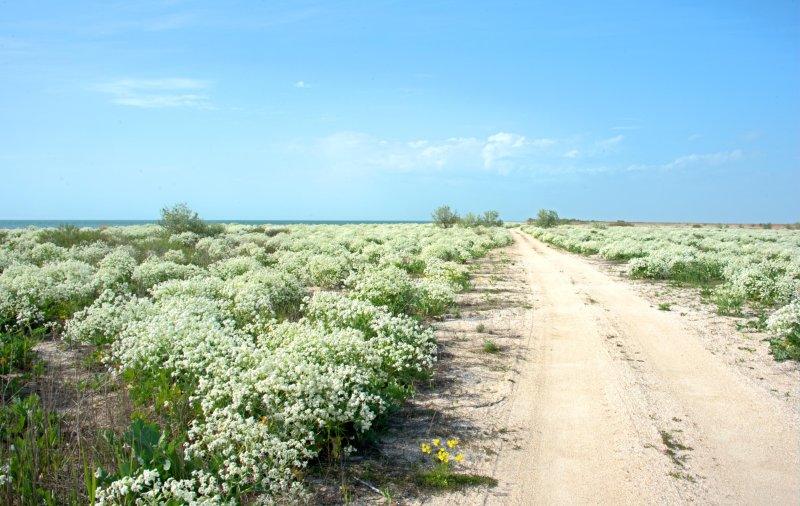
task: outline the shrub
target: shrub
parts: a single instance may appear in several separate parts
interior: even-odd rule
[[[191,210],[186,203],[179,203],[170,208],[166,207],[161,209],[161,219],[158,224],[170,235],[181,234],[187,232],[191,232],[200,236],[205,236],[214,235],[220,233],[223,227],[219,225],[210,225],[206,223],[199,217],[198,213]]]
[[[55,228],[42,229],[39,233],[39,241],[43,243],[50,243],[65,248],[69,248],[76,245],[98,241],[103,238],[102,230],[87,228],[80,228],[74,225],[68,224],[62,224]]]
[[[534,223],[537,226],[543,228],[550,228],[555,226],[559,224],[559,217],[557,212],[553,210],[540,209],[537,214],[537,217]]]
[[[459,222],[459,216],[457,212],[453,210],[448,206],[441,206],[432,212],[433,223],[438,226],[445,228],[448,228],[453,226]]]
[[[800,360],[800,299],[781,308],[771,315],[767,321],[767,328],[772,336],[770,341],[771,347],[771,351],[777,360],[783,360],[787,359]]]

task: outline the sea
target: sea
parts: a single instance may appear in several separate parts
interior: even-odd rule
[[[87,227],[92,228],[150,224],[155,224],[158,220],[94,220],[90,219],[80,220],[59,220],[0,220],[0,229],[15,229],[31,227],[42,228],[55,228],[61,225],[70,225],[81,228]],[[259,225],[267,224],[272,225],[315,224],[335,225],[356,224],[399,224],[410,223],[417,224],[430,223],[430,221],[412,221],[404,220],[398,221],[360,220],[233,220],[203,220],[208,223]]]

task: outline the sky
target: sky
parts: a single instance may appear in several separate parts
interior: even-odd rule
[[[794,223],[800,219],[800,3],[781,1],[540,2],[532,1],[375,1],[364,2],[132,0],[0,2],[0,219],[155,219],[162,207],[184,201],[206,219],[426,220],[434,208],[447,204],[463,213],[496,209],[506,221],[525,220],[541,208],[556,209],[561,216],[596,220]]]

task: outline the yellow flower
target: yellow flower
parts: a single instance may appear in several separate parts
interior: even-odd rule
[[[449,448],[452,448],[458,445],[459,444],[458,440],[452,439],[454,440],[449,440],[448,439],[447,444]]]
[[[427,443],[422,443],[421,446],[421,451],[424,453],[429,454],[431,453],[431,449],[430,445],[426,444]]]
[[[260,425],[265,425],[269,422],[268,421],[266,416],[262,416],[261,420],[259,422]]]
[[[463,456],[462,454],[458,454],[455,458],[456,461],[463,461]]]
[[[438,447],[439,445],[440,439],[433,439],[432,442],[434,446]]]

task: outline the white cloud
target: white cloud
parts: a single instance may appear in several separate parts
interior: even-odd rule
[[[625,138],[623,135],[618,135],[613,137],[601,140],[596,142],[595,145],[598,149],[604,150],[616,148]]]
[[[524,136],[511,133],[502,132],[489,136],[481,151],[484,167],[487,169],[495,169],[502,173],[508,173],[513,167],[515,157],[519,155],[521,151],[526,145],[526,139]]]
[[[729,152],[721,152],[705,154],[690,154],[679,157],[670,162],[659,165],[632,165],[627,168],[630,171],[659,170],[666,171],[691,167],[714,166],[733,162],[741,160],[745,158],[745,153],[741,150],[737,149]]]
[[[311,86],[302,80],[299,81],[295,82],[294,85],[295,88],[308,88]]]
[[[535,173],[541,175],[607,171],[607,165],[597,166],[598,160],[616,151],[623,140],[623,135],[601,140],[574,138],[561,139],[549,137],[529,138],[519,133],[502,131],[485,137],[453,137],[442,139],[387,140],[361,132],[341,131],[313,142],[299,141],[292,145],[295,156],[312,157],[307,163],[322,168],[331,173],[352,175],[375,171],[392,172],[419,172],[446,171],[463,173],[489,171],[503,175],[521,172]]]
[[[97,91],[111,95],[113,103],[129,106],[147,108],[163,108],[186,107],[212,109],[208,95],[204,92],[211,86],[207,81],[187,78],[165,78],[163,79],[120,79],[99,84],[92,87]]]

